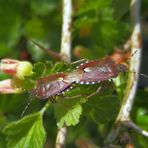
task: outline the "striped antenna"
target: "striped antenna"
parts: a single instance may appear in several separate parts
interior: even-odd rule
[[[23,110],[20,116],[21,119],[24,115],[26,111],[29,107],[33,99],[31,95],[29,98],[29,101]]]

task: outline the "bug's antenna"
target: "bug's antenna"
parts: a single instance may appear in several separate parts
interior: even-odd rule
[[[147,75],[140,73],[140,75],[146,78],[148,78],[148,75]]]
[[[148,78],[148,75],[142,73],[138,73],[139,75],[145,77],[143,78]],[[135,73],[137,72],[131,71],[128,72]]]
[[[31,95],[29,98],[29,101],[23,110],[20,116],[21,119],[24,115],[26,111],[30,105],[33,99]]]
[[[138,50],[134,51],[131,55],[132,58],[134,55],[137,51]]]

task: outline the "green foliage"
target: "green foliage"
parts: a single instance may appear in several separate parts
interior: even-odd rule
[[[7,146],[11,148],[15,148],[26,147],[34,148],[39,147],[37,148],[42,148],[45,141],[45,131],[43,127],[42,118],[42,114],[40,112],[27,116],[20,120],[15,122],[13,122],[4,128],[4,132],[7,136],[8,143]]]
[[[85,105],[84,103],[84,111],[87,116],[88,116],[97,123],[99,124],[100,123],[104,123],[104,124],[114,119],[116,116],[118,112],[120,104],[118,98],[115,96],[111,96],[112,95],[108,96],[104,96],[100,97],[96,96],[91,98]]]
[[[130,3],[132,1],[128,0],[120,1],[116,0],[112,0],[112,4],[114,9],[114,15],[116,19],[121,19],[127,12],[128,14]]]
[[[43,24],[42,20],[38,18],[34,18],[30,20],[25,24],[25,31],[28,38],[36,38],[34,37],[43,38],[44,37],[46,33],[43,27],[44,27]]]
[[[69,126],[78,124],[80,119],[80,115],[82,114],[82,106],[78,103],[74,101],[70,100],[65,100],[67,101],[63,100],[65,101],[60,101],[58,104],[54,105],[55,113],[55,118],[56,116],[58,123],[57,121],[57,126],[60,128],[64,126],[64,125]]]
[[[67,66],[65,62],[58,62],[52,67],[51,72],[52,73],[61,72],[65,71],[68,67],[67,68],[68,64]]]
[[[93,1],[86,0],[85,1],[82,6],[79,7],[81,7],[78,12],[78,14],[81,14],[96,10],[96,11],[101,9],[107,7],[110,1],[102,1],[104,0],[100,1],[92,0]]]
[[[122,43],[127,35],[129,30],[128,29],[128,25],[123,22],[116,19],[115,20],[114,14],[118,15],[118,13],[116,13],[116,7],[111,7],[113,2],[110,0],[106,1],[102,1],[92,0],[93,1],[86,0],[81,5],[78,12],[77,11],[76,15],[78,18],[74,23],[74,33],[80,30],[83,30],[84,27],[88,27],[89,25],[89,36],[90,42],[89,44],[90,48],[94,49],[94,55],[96,51],[98,54],[99,55],[95,58],[101,57],[102,55],[106,55],[106,53],[110,52],[113,48],[115,44],[117,45]],[[125,12],[121,12],[122,13],[122,17],[125,13]],[[118,9],[119,13],[121,13],[120,12]],[[85,36],[85,31],[84,34]]]
[[[0,38],[1,42],[3,39],[3,43],[7,43],[8,45],[8,47],[17,42],[18,37],[19,39],[20,31],[20,24],[21,26],[20,20],[21,18],[20,13],[20,9],[15,9],[18,8],[19,8],[17,2],[15,1],[7,0],[5,1],[1,1],[0,10],[0,16],[2,16],[0,22],[0,27],[1,29],[0,34]]]
[[[18,118],[28,102],[29,97],[27,92],[34,88],[37,79],[59,72],[69,72],[75,69],[77,65],[73,65],[63,62],[51,61],[50,57],[41,49],[30,41],[33,40],[47,48],[59,53],[61,38],[62,14],[62,2],[58,0],[4,0],[0,0],[0,58],[6,57],[29,61],[34,63],[32,75],[26,77],[22,80],[14,78],[13,79],[17,87],[21,87],[24,91],[24,93],[19,95],[0,95],[0,147],[4,148],[7,147],[17,147],[42,148],[45,143],[45,138],[50,139],[49,144],[52,148],[57,132],[57,127],[69,126],[70,131],[68,134],[70,148],[77,147],[72,143],[80,137],[87,137],[95,141],[98,145],[102,145],[102,142],[107,135],[107,131],[111,128],[112,124],[116,117],[123,97],[127,79],[127,75],[121,75],[114,80],[114,86],[108,80],[101,91],[88,99],[87,97],[94,92],[101,86],[100,84],[90,85],[81,85],[77,84],[69,91],[55,98],[57,102],[52,104],[51,108],[47,109],[45,104],[48,100],[32,100],[30,106],[26,111],[29,115],[21,119]],[[74,9],[73,13],[72,36],[73,53],[72,60],[77,60],[76,58],[96,59],[112,53],[115,48],[119,48],[122,49],[125,42],[130,36],[129,11],[130,0],[121,1],[117,0],[73,0]],[[147,107],[148,102],[147,100],[148,94],[147,90],[140,90],[138,92],[131,117],[135,123],[146,130],[148,130],[147,125],[148,124]],[[146,139],[134,133],[135,143],[136,146],[146,148],[148,144]],[[43,116],[42,112],[38,112],[44,105],[46,113],[45,111],[44,125],[46,125],[46,133],[43,126]],[[11,77],[0,72],[0,81]],[[144,0],[142,12],[145,13],[147,9],[147,1]]]
[[[53,0],[47,1],[49,0],[42,0],[44,1],[38,0],[32,0],[31,3],[31,10],[32,10],[34,14],[39,15],[43,15],[43,16],[48,14],[49,12],[53,11],[56,7],[56,5],[57,1]]]

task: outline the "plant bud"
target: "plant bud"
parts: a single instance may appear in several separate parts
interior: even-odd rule
[[[14,83],[13,85],[13,80],[12,79],[8,79],[6,80],[0,81],[0,93],[3,94],[17,93],[21,93],[22,91],[22,89],[20,88],[15,87]]]
[[[33,73],[32,70],[32,64],[30,62],[26,61],[22,61],[11,59],[2,59],[0,65],[0,71],[1,71],[9,75],[15,76],[16,77],[20,79],[24,79],[25,76],[28,76],[32,74]]]

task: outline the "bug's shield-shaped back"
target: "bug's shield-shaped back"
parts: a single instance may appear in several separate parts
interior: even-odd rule
[[[113,61],[111,57],[105,57],[105,58],[98,60],[93,60],[82,64],[76,69],[84,71],[83,72],[83,74],[79,82],[81,84],[92,84],[99,83],[99,82],[107,80],[111,78],[117,77],[117,76],[119,72],[117,66],[117,64]]]
[[[56,95],[58,95],[66,91],[67,91],[68,88],[70,88],[73,82],[69,81],[67,81],[67,74],[65,73],[56,73],[58,74],[53,74],[46,77],[41,78],[37,80],[36,84],[36,88],[35,89],[31,91],[31,95],[38,98],[43,99],[44,99],[55,96]]]

